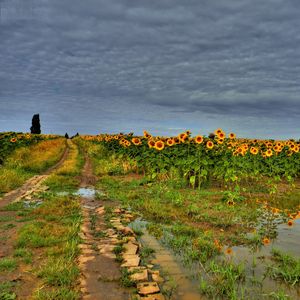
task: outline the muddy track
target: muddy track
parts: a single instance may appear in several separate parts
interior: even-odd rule
[[[81,252],[78,262],[81,271],[80,282],[80,287],[82,295],[82,299],[101,300],[121,300],[129,299],[129,292],[119,284],[121,276],[120,268],[119,264],[115,261],[116,255],[112,252],[117,243],[117,235],[108,228],[105,222],[105,209],[101,202],[89,196],[84,196],[79,200],[81,201],[83,216],[83,223],[81,229],[81,237],[83,241],[80,246]],[[83,191],[85,188],[93,190],[97,178],[93,174],[91,162],[87,155],[85,157],[85,164],[82,171],[80,187]]]
[[[67,143],[66,142],[66,147],[64,152],[61,158],[58,163],[51,167],[42,174],[41,175],[37,175],[33,177],[28,180],[20,187],[12,191],[7,193],[1,198],[0,199],[0,208],[4,207],[5,206],[11,202],[23,196],[26,196],[26,192],[27,193],[35,188],[36,188],[36,186],[41,184],[46,178],[63,164],[67,157],[69,153],[69,148]]]

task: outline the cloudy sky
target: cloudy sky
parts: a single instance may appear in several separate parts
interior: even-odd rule
[[[300,137],[300,0],[158,0],[0,0],[0,131],[28,131],[33,113],[40,113],[43,133],[72,133],[126,132],[133,131],[140,134],[144,128],[155,134],[176,134],[188,128],[195,134],[200,133],[207,134],[218,127],[235,132],[240,136],[277,138]]]

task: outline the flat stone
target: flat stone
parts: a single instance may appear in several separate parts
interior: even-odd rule
[[[127,212],[124,216],[123,214],[123,217],[128,219],[133,220],[134,218],[134,216],[128,213]]]
[[[139,296],[138,300],[145,300],[143,299],[152,300],[165,300],[165,297],[160,293],[158,294],[148,295],[144,297]]]
[[[113,212],[117,214],[120,214],[124,212],[122,209],[118,208],[116,208],[116,210],[115,208]]]
[[[91,210],[95,210],[96,208],[96,206],[83,205],[83,208]]]
[[[125,255],[127,254],[123,255],[124,263],[120,266],[123,267],[135,267],[139,266],[140,261],[140,257],[137,255]]]
[[[124,245],[125,252],[124,250],[125,254],[136,254],[138,250],[138,246],[131,242],[130,242]]]
[[[87,254],[93,254],[94,252],[94,250],[90,249],[82,249],[81,252],[81,254],[84,254],[82,255]]]
[[[143,282],[148,281],[148,270],[146,269],[141,269],[135,268],[135,270],[131,270],[134,268],[130,268],[129,272],[134,272],[134,273],[130,275],[130,279],[133,281],[137,282],[141,281]]]
[[[151,269],[155,266],[152,264],[148,264],[146,265],[148,269]]]
[[[123,234],[128,235],[134,235],[134,231],[129,227],[125,227],[121,230]]]
[[[99,245],[100,251],[101,254],[112,253],[114,248],[115,248],[115,245],[109,244],[105,244],[103,245]]]
[[[138,283],[137,286],[137,290],[140,295],[145,295],[154,294],[160,292],[160,290],[158,284],[155,282],[144,282],[142,283]]]
[[[105,208],[103,206],[98,208],[97,207],[96,212],[100,215],[101,215],[105,213]]]
[[[80,264],[84,264],[88,262],[89,261],[91,261],[95,259],[95,256],[93,255],[85,256],[81,255],[80,257],[79,255],[78,263]]]
[[[152,270],[151,271],[151,276],[153,280],[154,281],[160,283],[164,282],[164,280],[160,275],[160,273],[157,269],[156,271]]]

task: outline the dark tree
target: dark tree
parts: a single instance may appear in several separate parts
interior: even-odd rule
[[[210,139],[214,139],[216,135],[214,133],[210,133],[209,136]]]
[[[66,140],[67,139],[69,139],[69,136],[67,132],[65,135]]]
[[[40,123],[39,114],[35,114],[32,119],[32,125],[30,129],[32,134],[40,134],[41,132],[41,128]]]

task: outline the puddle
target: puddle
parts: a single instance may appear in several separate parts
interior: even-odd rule
[[[85,198],[94,198],[96,194],[96,190],[93,188],[81,188],[74,194]]]
[[[137,229],[143,232],[143,235],[139,238],[141,243],[145,246],[149,247],[155,251],[155,258],[151,260],[151,263],[158,267],[161,271],[164,278],[166,279],[170,279],[170,281],[163,285],[164,290],[169,288],[169,287],[174,285],[176,288],[172,295],[171,299],[182,300],[196,300],[205,299],[200,293],[198,289],[199,283],[198,276],[199,272],[195,268],[191,269],[186,269],[179,261],[181,260],[176,257],[172,251],[162,246],[154,237],[150,235],[146,229],[147,222],[142,220],[139,218],[132,222],[129,226],[134,229]]]
[[[23,204],[25,208],[35,208],[39,206],[44,202],[40,200],[37,201],[23,201]]]
[[[298,259],[300,258],[300,219],[295,219],[293,227],[288,227],[287,224],[283,224],[277,225],[276,239],[271,241],[270,245],[261,247],[261,248],[254,252],[247,247],[240,246],[232,247],[233,252],[232,261],[235,263],[245,263],[246,275],[247,280],[245,286],[249,288],[251,292],[250,293],[253,297],[259,294],[269,294],[275,291],[282,290],[292,298],[290,299],[300,299],[300,287],[298,286],[291,287],[283,282],[273,280],[267,277],[263,280],[267,265],[272,263],[271,256],[272,258],[271,250],[275,248],[285,253],[287,253]],[[249,280],[254,277],[262,280],[260,287],[254,286]],[[252,265],[254,261],[256,265]]]
[[[105,196],[105,192],[104,194],[101,190],[95,190],[94,188],[90,187],[88,188],[80,188],[73,194],[79,196],[86,198],[93,199],[98,196]]]

